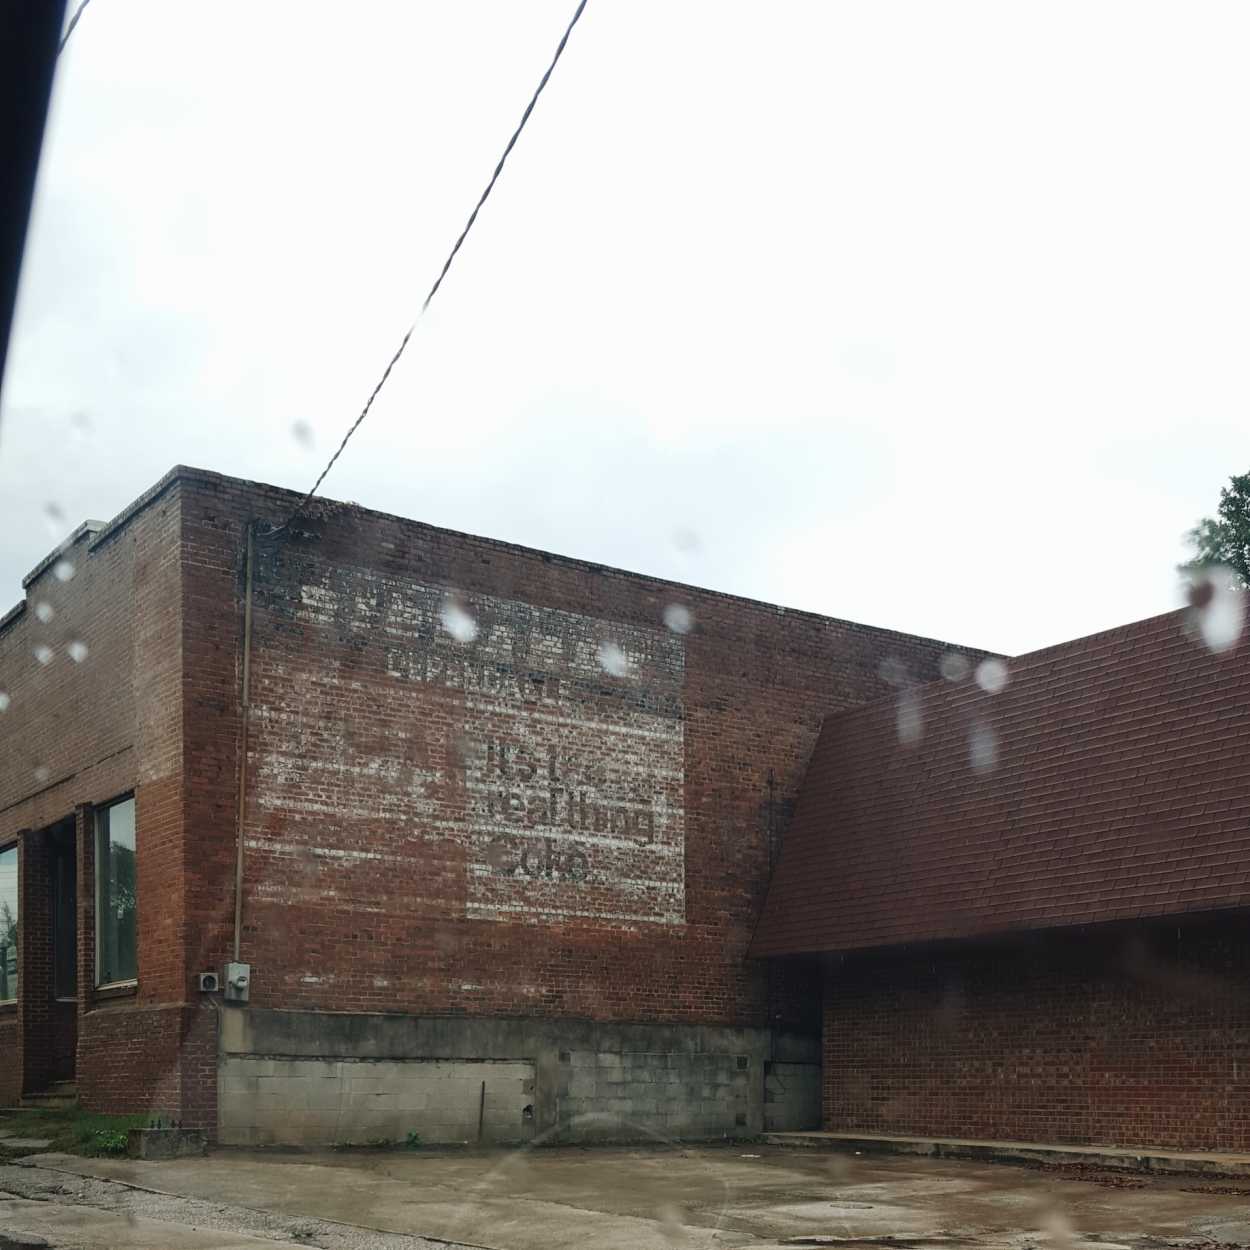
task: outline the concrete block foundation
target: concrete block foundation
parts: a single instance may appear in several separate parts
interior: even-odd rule
[[[295,1145],[376,1144],[417,1140],[422,1144],[498,1144],[710,1139],[807,1128],[819,1120],[819,1039],[772,1035],[769,1030],[534,1019],[467,1019],[228,1008],[223,1012],[218,1070],[218,1139],[226,1145]]]

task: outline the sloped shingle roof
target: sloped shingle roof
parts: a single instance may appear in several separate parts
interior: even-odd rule
[[[892,699],[834,715],[823,726],[751,950],[757,956],[856,949],[1129,918],[1164,916],[1250,905],[1250,641],[1213,655],[1177,611],[1009,661],[1010,682],[1000,694],[985,694],[972,679],[916,687],[923,729],[917,743],[900,745],[897,702]],[[973,768],[971,741],[976,734],[983,768]]]

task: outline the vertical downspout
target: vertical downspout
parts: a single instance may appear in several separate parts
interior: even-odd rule
[[[238,787],[237,838],[235,876],[233,962],[240,962],[243,882],[244,876],[244,832],[247,784],[250,705],[250,662],[253,598],[254,526],[249,521],[246,531],[244,622],[242,649],[241,728]]]

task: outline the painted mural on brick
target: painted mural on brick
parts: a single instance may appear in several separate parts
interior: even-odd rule
[[[299,688],[299,697],[257,706],[256,715],[269,731],[261,762],[263,805],[281,810],[398,826],[402,838],[463,847],[463,915],[533,922],[581,916],[611,923],[684,923],[684,641],[663,628],[639,628],[496,597],[472,596],[458,602],[449,633],[447,590],[402,579],[345,580],[340,569],[332,584],[304,583],[295,620],[304,626],[333,631],[354,661],[321,667],[313,686],[288,673],[286,689]],[[359,855],[411,863],[411,847],[371,848]],[[340,725],[345,749],[336,756],[313,740]],[[349,839],[334,839],[336,855],[353,856]],[[327,772],[322,791],[308,770]]]

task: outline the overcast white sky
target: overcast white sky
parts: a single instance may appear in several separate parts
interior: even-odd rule
[[[1214,505],[1228,475],[1250,469],[1250,165],[1245,161],[1250,5],[1212,2],[729,2],[594,0],[430,316],[323,493],[456,528],[799,607],[1015,653],[1174,607],[1181,533]],[[60,63],[0,423],[0,610],[20,597],[20,577],[80,519],[110,516],[178,461],[306,489],[376,380],[493,165],[573,7],[572,0],[215,4],[93,0]],[[311,449],[291,433],[297,421],[313,428]],[[673,542],[677,530],[699,535],[694,551]]]

